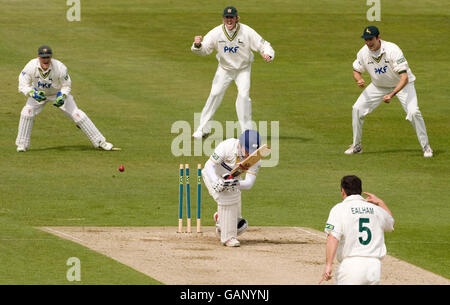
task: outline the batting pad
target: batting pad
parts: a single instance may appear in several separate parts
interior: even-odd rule
[[[94,147],[98,148],[100,144],[100,143],[105,142],[106,139],[87,116],[87,115],[83,113],[84,114],[81,119],[77,122],[76,122],[78,127],[84,132],[89,139],[93,145]]]
[[[237,238],[237,213],[238,207],[237,203],[232,205],[218,205],[219,221],[221,232],[221,242],[224,243],[228,240],[233,237]]]
[[[17,146],[21,145],[27,148],[30,146],[30,142],[32,129],[34,122],[34,117],[32,116],[28,116],[21,114],[19,124],[18,130],[18,134],[16,140],[16,144]]]

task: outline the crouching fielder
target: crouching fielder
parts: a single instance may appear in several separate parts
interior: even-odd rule
[[[71,94],[71,80],[66,67],[62,62],[52,58],[52,51],[50,47],[43,45],[38,50],[38,58],[29,61],[19,76],[19,92],[23,93],[27,98],[26,105],[22,108],[18,130],[18,134],[16,139],[17,151],[22,152],[26,151],[30,145],[31,134],[35,116],[40,113],[48,101],[50,101],[72,120],[88,137],[94,147],[106,150],[113,150],[113,144],[106,142],[105,138],[89,118],[82,110],[78,108]]]
[[[259,148],[260,144],[260,137],[257,131],[253,130],[247,130],[237,139],[231,138],[220,143],[204,166],[203,177],[206,186],[210,194],[217,203],[218,207],[218,212],[213,215],[216,222],[216,233],[220,235],[220,240],[225,246],[236,247],[241,246],[236,236],[241,234],[247,229],[248,225],[247,221],[242,218],[241,203],[241,190],[246,190],[251,189],[255,182],[261,161],[259,161],[247,170],[244,180],[240,179],[230,179],[224,180],[236,165],[238,163]]]
[[[369,26],[364,29],[363,35],[360,37],[365,40],[365,44],[360,50],[357,55],[357,59],[353,62],[353,75],[355,80],[360,88],[365,88],[365,82],[361,75],[366,71],[369,73],[372,81],[363,91],[353,106],[352,113],[353,141],[352,145],[345,152],[345,154],[356,154],[362,152],[362,131],[365,117],[378,107],[382,101],[389,104],[393,97],[397,96],[406,114],[406,120],[410,121],[417,135],[417,137],[422,148],[424,157],[433,157],[433,152],[430,146],[424,120],[418,106],[418,101],[414,84],[415,78],[401,50],[396,44],[382,40],[378,28],[374,26]]]

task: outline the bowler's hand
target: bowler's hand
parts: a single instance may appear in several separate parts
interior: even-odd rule
[[[194,43],[195,47],[200,48],[201,46],[202,40],[202,36],[195,36],[194,39]]]
[[[318,283],[319,284],[321,284],[323,280],[327,281],[331,279],[332,277],[332,266],[330,265],[326,265],[324,272],[321,279]]]
[[[265,62],[270,62],[272,59],[272,57],[268,55],[263,53],[262,55],[261,53],[261,55]]]
[[[376,205],[378,205],[383,202],[382,200],[375,195],[371,193],[365,192],[362,193],[366,195],[367,195],[366,201],[367,201]]]

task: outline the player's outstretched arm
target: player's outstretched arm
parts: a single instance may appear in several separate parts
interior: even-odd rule
[[[214,49],[212,46],[211,41],[212,37],[210,36],[213,34],[208,33],[204,38],[201,36],[196,36],[194,37],[194,41],[191,47],[191,51],[196,54],[199,55],[204,56],[208,55],[212,53]]]
[[[252,51],[259,52],[265,62],[272,62],[275,56],[275,52],[270,43],[262,38],[255,30],[249,28],[250,42],[250,47]]]

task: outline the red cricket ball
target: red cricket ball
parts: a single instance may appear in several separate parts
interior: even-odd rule
[[[125,169],[124,165],[120,165],[118,169],[119,169],[120,172],[123,172]]]

